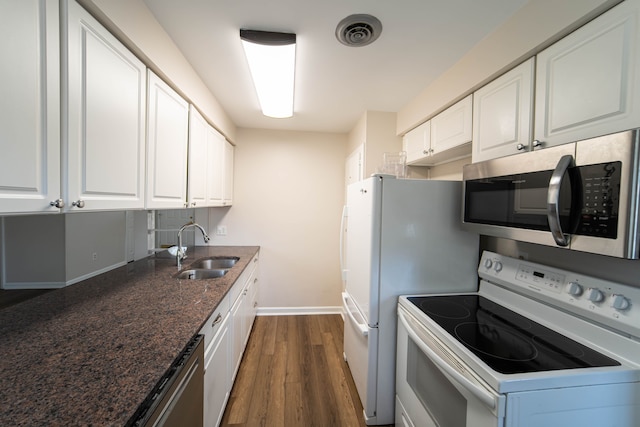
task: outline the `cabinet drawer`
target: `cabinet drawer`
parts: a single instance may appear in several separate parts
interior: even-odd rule
[[[223,323],[230,310],[230,304],[229,297],[227,294],[221,301],[215,310],[207,320],[205,325],[201,328],[200,334],[204,335],[205,339],[205,352],[209,352],[209,347],[213,339]]]
[[[251,277],[257,265],[258,261],[258,255],[257,253],[249,263],[241,275],[239,276],[231,290],[229,292],[229,304],[232,306],[245,288],[247,282]]]

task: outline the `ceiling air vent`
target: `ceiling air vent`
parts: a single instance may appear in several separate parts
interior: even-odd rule
[[[382,30],[382,24],[376,17],[366,14],[355,14],[347,17],[340,21],[335,32],[336,38],[343,44],[347,46],[358,47],[367,45],[375,41],[379,36]]]

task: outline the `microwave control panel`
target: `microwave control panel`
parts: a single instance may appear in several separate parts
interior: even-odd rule
[[[577,167],[582,185],[582,196],[580,218],[575,234],[613,239],[617,238],[617,231],[621,174],[622,166],[621,162],[604,163]]]

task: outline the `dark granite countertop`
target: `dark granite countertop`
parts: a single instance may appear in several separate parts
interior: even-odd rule
[[[211,246],[190,248],[184,267],[201,258],[211,256],[237,256],[241,259],[224,277],[207,280],[179,280],[172,277],[177,271],[175,260],[154,258],[143,259],[68,287],[52,291],[0,311],[0,426],[121,426],[126,423],[190,339],[199,332],[204,323],[256,253],[260,247]]]

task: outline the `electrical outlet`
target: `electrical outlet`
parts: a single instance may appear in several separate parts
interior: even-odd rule
[[[92,259],[93,261],[97,261],[98,257],[98,255],[95,251],[92,255]]]
[[[216,235],[221,236],[226,236],[227,234],[227,227],[224,225],[218,225],[216,229]]]

